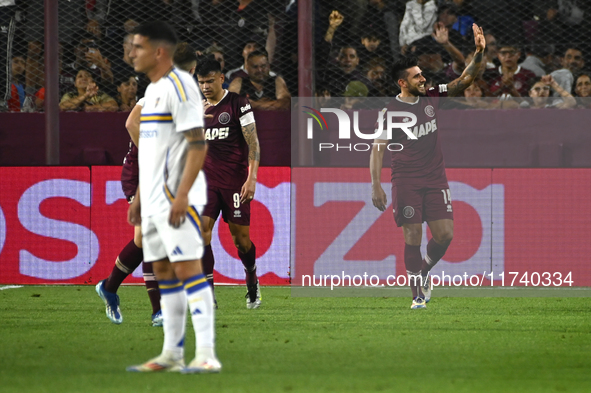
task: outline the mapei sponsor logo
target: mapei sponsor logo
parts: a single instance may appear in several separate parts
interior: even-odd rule
[[[210,128],[206,129],[205,134],[205,140],[223,139],[227,138],[229,134],[229,127],[224,127],[220,128]]]
[[[243,113],[251,109],[251,105],[249,104],[245,105],[245,106],[240,108],[241,112],[242,113]]]

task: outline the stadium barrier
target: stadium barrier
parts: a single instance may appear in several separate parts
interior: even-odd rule
[[[448,169],[456,225],[454,239],[445,257],[434,269],[434,274],[467,274],[481,277],[484,285],[489,284],[489,272],[494,272],[495,285],[499,285],[500,273],[506,273],[505,286],[525,286],[520,280],[524,273],[560,273],[564,279],[570,273],[572,284],[564,282],[561,286],[591,286],[591,226],[591,206],[588,202],[591,169]],[[376,272],[382,280],[389,274],[404,275],[402,236],[394,225],[390,206],[383,214],[372,206],[368,169],[264,168],[260,170],[256,198],[253,204],[252,236],[259,252],[257,263],[263,285],[288,284],[291,273],[292,285],[300,285],[303,274],[355,274]],[[0,284],[93,284],[107,276],[119,251],[133,236],[132,228],[126,223],[127,204],[120,188],[120,167],[50,167],[0,168]],[[226,226],[217,221],[212,242],[215,255],[217,283],[242,283],[243,271]],[[382,176],[384,188],[389,196],[389,170],[384,168]],[[127,283],[142,283],[141,277],[137,274],[127,278]],[[508,281],[512,272],[520,274],[515,282]]]
[[[591,252],[591,206],[589,202],[589,185],[591,181],[591,169],[447,169],[454,212],[454,238],[446,254],[431,272],[436,275],[478,276],[477,285],[526,286],[524,275],[527,279],[534,273],[536,286],[543,286],[540,278],[545,272],[562,279],[551,282],[551,286],[591,286],[590,256]],[[292,286],[310,285],[301,278],[307,276],[377,275],[383,284],[388,275],[405,276],[403,230],[395,227],[390,204],[383,213],[372,205],[369,169],[355,168],[294,168],[292,172],[293,206],[295,213],[295,233],[292,237],[292,255],[297,256],[292,267]],[[390,168],[382,170],[382,186],[391,204]],[[424,223],[422,250],[424,256],[430,234]]]
[[[121,189],[121,167],[97,166],[93,167],[50,167],[0,168],[0,283],[29,284],[94,284],[108,276],[122,247],[133,238],[133,229],[126,221],[128,205]],[[287,284],[289,275],[289,220],[290,174],[289,168],[260,168],[256,196],[252,204],[252,239],[257,244],[258,258],[257,263],[260,280],[264,284]],[[244,271],[227,227],[220,218],[216,223],[212,237],[212,243],[216,258],[217,283],[243,283]],[[143,283],[141,269],[137,269],[133,276],[127,278],[126,283]]]
[[[60,161],[61,165],[120,165],[127,153],[130,139],[125,127],[125,120],[129,114],[121,112],[109,113],[87,113],[61,112]],[[44,115],[35,113],[0,113],[0,166],[39,166],[45,164],[45,146]],[[261,157],[261,166],[290,166],[290,134],[289,117],[283,112],[268,111],[263,114],[255,111],[257,127],[261,150],[265,152]]]

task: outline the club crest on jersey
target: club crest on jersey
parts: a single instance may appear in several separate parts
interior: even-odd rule
[[[414,208],[411,206],[405,206],[403,210],[403,216],[408,219],[412,218],[414,216],[415,212]]]
[[[222,112],[219,116],[218,119],[219,123],[224,124],[225,124],[229,123],[230,119],[231,119],[230,114],[226,112]]]
[[[430,117],[432,117],[436,114],[435,113],[433,106],[429,105],[427,105],[424,110],[426,115]]]

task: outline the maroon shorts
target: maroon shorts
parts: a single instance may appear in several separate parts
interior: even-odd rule
[[[427,222],[443,219],[453,219],[453,214],[450,190],[449,186],[433,188],[416,185],[399,185],[393,184],[392,191],[393,211],[395,222],[399,228],[404,224],[409,224]]]
[[[246,226],[250,226],[250,203],[246,203],[242,204],[240,201],[240,190],[223,189],[215,187],[208,186],[207,194],[208,198],[208,202],[203,211],[202,216],[206,216],[216,220],[217,219],[221,210],[223,220],[227,223],[230,222],[239,225]]]

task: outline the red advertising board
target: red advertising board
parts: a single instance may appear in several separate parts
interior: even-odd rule
[[[121,190],[120,179],[121,167],[29,167],[25,168],[0,168],[0,284],[31,284],[52,283],[93,284],[108,276],[120,251],[133,237],[133,228],[126,223],[127,203]],[[257,247],[257,264],[261,284],[285,284],[289,282],[289,222],[290,168],[260,168],[256,196],[252,208],[251,236]],[[226,225],[222,223],[215,226],[212,242],[216,259],[217,283],[244,283],[244,272]],[[125,280],[129,283],[142,283],[140,268]]]
[[[528,280],[534,272],[540,277],[544,273],[552,273],[552,286],[591,286],[591,169],[447,169],[454,211],[454,238],[446,254],[432,272],[436,274],[484,277],[481,283],[488,286],[492,277],[494,285],[515,286],[527,285],[521,279],[525,273]],[[295,205],[296,226],[293,247],[294,261],[292,275],[292,284],[302,285],[302,275],[352,275],[375,274],[383,281],[389,275],[405,275],[403,233],[394,224],[391,205],[382,213],[372,205],[368,169],[293,168],[292,181],[296,190]],[[383,169],[382,184],[391,203],[390,169]],[[425,224],[423,233],[422,254],[430,235]],[[556,272],[564,279],[570,274],[571,284],[554,279]]]
[[[504,285],[526,285],[518,280],[511,283],[509,274],[559,273],[564,277],[571,272],[572,286],[591,286],[591,169],[448,169],[455,223],[454,240],[443,259],[434,270],[434,274],[466,274],[486,277],[484,283],[490,283],[491,272],[496,286],[501,281],[500,273],[506,273]],[[288,168],[261,168],[253,210],[251,235],[257,247],[257,264],[262,284],[288,284],[290,267],[294,285],[305,274],[322,274],[375,272],[383,279],[389,274],[405,275],[402,229],[395,227],[390,206],[383,214],[372,206],[368,169],[296,168],[292,170]],[[119,187],[120,167],[29,167],[25,168],[0,168],[0,284],[31,284],[52,283],[93,284],[108,275],[120,250],[133,237],[133,230],[126,222],[127,204]],[[216,260],[217,283],[242,283],[244,274],[226,225],[217,221],[212,242]],[[383,169],[382,184],[390,198],[389,170]],[[126,280],[131,283],[142,283],[140,271]],[[423,251],[430,235],[426,229],[423,238]]]

